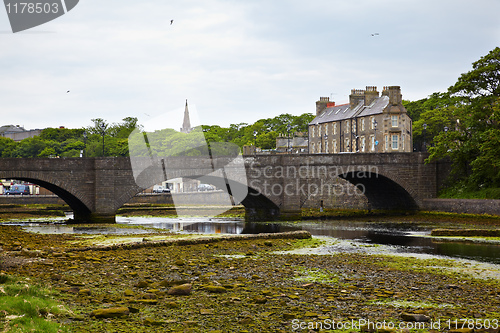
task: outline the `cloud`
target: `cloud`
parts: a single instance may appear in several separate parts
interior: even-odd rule
[[[154,116],[183,107],[186,98],[197,105],[200,118],[224,126],[234,123],[251,122],[285,113],[298,114],[315,111],[314,103],[319,96],[332,96],[341,103],[353,88],[362,88],[367,85],[401,85],[404,99],[419,99],[452,85],[460,74],[470,69],[471,63],[498,45],[500,26],[495,16],[500,6],[495,0],[463,1],[378,1],[286,1],[241,3],[224,0],[188,1],[109,1],[85,0],[68,14],[32,31],[55,31],[47,34],[0,34],[0,80],[3,122],[24,125],[30,129],[52,126],[82,127],[90,124],[90,119],[98,117],[114,123],[127,116],[144,117],[144,112]],[[0,29],[7,30],[7,17],[0,16]],[[380,36],[370,37],[376,31]]]

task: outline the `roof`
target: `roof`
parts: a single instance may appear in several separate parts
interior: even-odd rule
[[[0,127],[0,134],[13,133],[24,132],[26,131],[23,127],[11,125],[5,125]]]
[[[308,125],[313,125],[338,121],[349,119],[356,117],[360,117],[369,116],[382,113],[389,103],[389,96],[381,96],[373,101],[370,105],[366,106],[364,105],[364,101],[360,101],[354,108],[350,108],[350,104],[346,104],[327,108],[318,116],[313,119]]]

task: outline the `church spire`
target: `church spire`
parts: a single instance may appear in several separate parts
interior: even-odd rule
[[[183,124],[181,130],[180,128],[180,132],[185,133],[189,133],[192,129],[191,127],[189,113],[187,99],[186,100],[184,115]]]

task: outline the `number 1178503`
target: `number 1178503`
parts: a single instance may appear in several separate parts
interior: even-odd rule
[[[8,14],[21,14],[26,13],[33,14],[37,14],[46,13],[44,14],[53,13],[59,13],[60,9],[60,4],[56,2],[52,3],[43,3],[21,2],[17,2],[11,3],[6,4]]]

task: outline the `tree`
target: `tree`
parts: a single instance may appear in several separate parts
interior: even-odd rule
[[[469,185],[476,188],[500,186],[500,59],[500,48],[497,47],[488,54],[472,64],[472,70],[461,75],[457,82],[448,89],[448,95],[456,100],[455,107],[452,111],[453,117],[456,121],[456,125],[447,132],[440,133],[434,140],[435,147],[430,148],[430,160],[434,160],[449,156],[453,162],[454,172],[458,175],[464,177]]]

